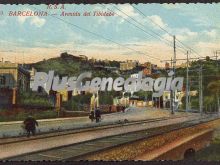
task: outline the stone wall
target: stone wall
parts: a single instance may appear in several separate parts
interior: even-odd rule
[[[213,121],[195,126],[195,127],[186,128],[174,131],[146,139],[122,145],[109,149],[95,153],[82,157],[79,158],[79,160],[104,160],[108,161],[125,160],[132,160],[136,159],[141,155],[145,154],[161,147],[174,141],[203,131],[214,128],[220,125],[220,120],[215,120],[217,121]]]
[[[210,144],[212,137],[212,132],[207,132],[201,136],[199,136],[193,139],[188,142],[181,145],[161,155],[154,160],[180,160],[184,159],[184,155],[187,150],[191,149],[195,151],[196,152],[206,147]],[[167,145],[168,149],[170,146],[170,148],[173,146]]]

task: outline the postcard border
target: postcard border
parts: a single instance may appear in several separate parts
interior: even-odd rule
[[[96,4],[100,3],[107,4],[111,3],[118,4],[130,3],[134,4],[143,3],[173,3],[171,4],[180,3],[216,3],[220,2],[220,0],[1,0],[0,3],[1,4],[37,4],[35,5],[44,4]]]

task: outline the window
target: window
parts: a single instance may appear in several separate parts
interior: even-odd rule
[[[0,85],[5,85],[6,83],[6,77],[1,75],[0,76]]]

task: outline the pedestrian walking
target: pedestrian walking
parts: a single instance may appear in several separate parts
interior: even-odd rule
[[[24,120],[23,124],[24,123],[25,130],[27,131],[27,137],[30,137],[31,132],[33,136],[35,135],[36,131],[36,126],[38,126],[38,122],[31,116],[29,116]]]
[[[89,118],[92,122],[94,122],[92,121],[96,118],[95,117],[93,109],[91,112],[90,110]]]
[[[122,109],[123,114],[124,113],[126,108],[123,104]]]
[[[99,108],[96,108],[95,112],[95,116],[96,122],[97,123],[100,121],[101,117],[101,112]]]

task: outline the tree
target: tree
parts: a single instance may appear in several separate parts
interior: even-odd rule
[[[220,80],[216,80],[218,81],[213,81],[208,84],[207,88],[215,95],[217,100],[218,109],[219,111],[219,100],[220,86]]]
[[[206,61],[210,61],[210,57],[208,56],[206,56]]]

